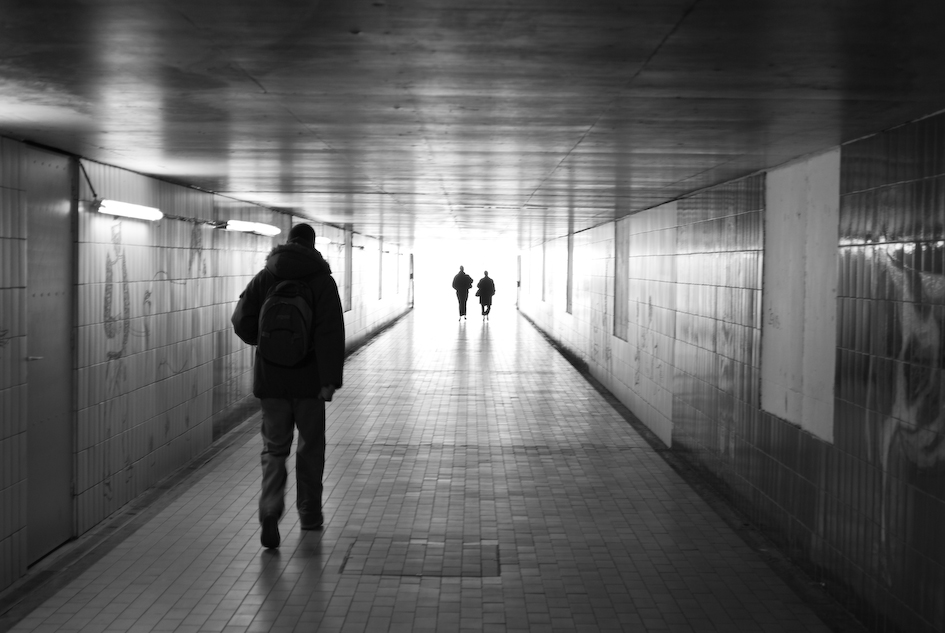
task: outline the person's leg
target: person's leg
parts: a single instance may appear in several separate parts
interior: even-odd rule
[[[259,519],[263,526],[262,540],[265,547],[271,548],[279,545],[278,521],[284,512],[284,493],[287,479],[286,462],[290,452],[293,438],[293,416],[291,404],[288,400],[274,398],[261,398],[262,418],[261,434],[263,442],[263,448],[261,456],[262,471],[262,487],[259,502]]]
[[[488,316],[490,314],[491,310],[491,303],[490,303],[483,305],[483,311],[484,315]]]
[[[316,398],[307,398],[294,400],[295,416],[299,433],[299,438],[296,453],[297,505],[302,529],[317,529],[323,525],[322,504],[323,480],[325,458],[325,402]]]

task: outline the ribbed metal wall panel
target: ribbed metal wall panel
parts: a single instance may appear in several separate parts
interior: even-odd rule
[[[21,176],[26,170],[27,157],[22,144],[0,138],[0,465],[0,577],[0,591],[25,573],[27,568],[27,500],[26,496],[27,474],[27,390],[25,366],[26,346],[26,240],[25,195]]]

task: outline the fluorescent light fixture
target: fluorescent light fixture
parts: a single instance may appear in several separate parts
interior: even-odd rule
[[[318,245],[327,245],[332,243],[332,240],[330,238],[321,236],[316,236],[315,240],[315,244]]]
[[[226,230],[253,233],[269,237],[275,236],[281,233],[281,229],[277,227],[263,223],[233,220],[227,220],[222,227]]]
[[[101,213],[151,221],[156,221],[163,218],[164,214],[157,208],[128,203],[107,199],[102,199],[93,202],[93,209]]]

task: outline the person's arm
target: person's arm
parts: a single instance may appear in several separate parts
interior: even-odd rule
[[[335,391],[342,387],[345,343],[345,332],[343,310],[336,283],[331,276],[326,276],[326,280],[322,282],[316,294],[314,307],[315,319],[313,333],[315,350],[321,386],[319,396],[322,400],[330,401]]]
[[[231,318],[235,333],[241,340],[250,345],[258,345],[258,324],[261,305],[258,298],[260,285],[260,275],[257,275],[247,286],[241,295]]]

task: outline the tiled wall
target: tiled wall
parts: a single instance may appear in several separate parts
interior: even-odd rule
[[[579,362],[594,368],[600,366],[610,367],[612,356],[610,333],[612,329],[611,297],[613,293],[614,265],[613,253],[614,239],[613,225],[604,225],[574,235],[574,259],[571,313],[567,314],[567,237],[562,237],[524,251],[522,258],[522,283],[520,295],[521,310]],[[542,275],[542,262],[547,264],[547,274]],[[545,301],[541,299],[543,279]]]
[[[409,267],[406,262],[408,255],[394,252],[395,247],[389,243],[382,246],[381,240],[358,234],[353,234],[352,309],[345,313],[345,322],[347,346],[349,350],[360,345],[406,310],[408,298],[408,285]],[[381,291],[381,278],[380,259],[383,255],[383,291]],[[399,275],[399,281],[392,278],[393,273]],[[391,250],[385,255],[381,250]]]
[[[638,417],[668,445],[672,444],[672,425],[676,322],[676,265],[677,215],[675,202],[619,220],[628,225],[628,323],[626,343],[615,346],[615,371],[604,384],[635,411]]]
[[[753,450],[755,443],[745,432],[752,423],[751,412],[759,409],[760,317],[763,252],[763,226],[764,176],[756,176],[715,188],[677,202],[676,276],[676,329],[674,349],[673,447],[690,454],[693,459],[742,490],[752,474],[743,458]]]
[[[945,362],[945,148],[945,117],[935,116],[843,147],[841,169],[839,314],[835,430],[835,449],[829,453],[824,510],[825,565],[861,586],[865,604],[909,631],[945,630],[945,415],[943,395]]]
[[[79,536],[208,447],[211,442],[259,407],[251,395],[253,351],[233,334],[230,317],[243,287],[263,266],[271,247],[283,241],[292,221],[290,216],[83,160],[79,188],[75,341],[75,403],[74,534]],[[26,506],[27,380],[23,373],[26,333],[26,258],[24,146],[0,138],[0,591],[26,573],[25,544],[29,530]],[[352,300],[345,313],[349,350],[408,310],[407,266],[395,266],[401,252],[384,254],[384,273],[379,269],[380,241],[354,234],[368,256],[355,255],[351,271],[345,265],[345,230],[316,224],[317,233],[333,241],[320,249],[331,265],[339,287],[349,275],[355,280]],[[168,216],[157,223],[101,215],[88,209],[93,193],[159,208]],[[283,232],[277,239],[218,230],[206,223],[223,219],[264,221],[279,226]],[[377,299],[381,275],[386,283],[382,299]]]
[[[26,455],[26,380],[22,359],[26,354],[25,336],[26,326],[26,224],[24,198],[21,181],[24,158],[21,145],[0,138],[0,589],[7,586],[26,571],[26,493],[27,463],[22,457]]]
[[[523,297],[538,299],[532,303],[535,313],[532,317],[547,325],[549,334],[568,348],[577,351],[586,363],[586,337],[582,334],[584,330],[575,320],[580,321],[580,307],[575,307],[570,315],[566,313],[567,299],[567,238],[559,238],[526,251],[522,259],[522,279]],[[546,274],[542,274],[542,262],[547,262]],[[552,318],[560,313],[561,318]],[[545,301],[541,301],[541,296],[545,296]],[[573,340],[577,336],[580,340]]]
[[[543,299],[535,284],[523,283],[521,310],[573,355],[588,362],[589,369],[673,448],[717,482],[732,501],[875,631],[945,631],[945,331],[945,151],[945,123],[941,115],[841,147],[840,238],[838,245],[837,351],[834,420],[816,435],[763,410],[760,401],[761,282],[765,239],[779,239],[764,233],[764,174],[744,179],[677,201],[674,222],[647,231],[646,222],[671,216],[657,208],[620,221],[632,223],[629,270],[627,342],[615,336],[607,343],[596,337],[602,325],[611,321],[612,290],[602,303],[596,296],[603,259],[614,260],[613,245],[580,238],[585,233],[616,233],[614,223],[575,235],[575,315]],[[523,257],[523,280],[541,279],[541,246],[535,246]],[[653,381],[656,362],[673,371],[672,381]],[[613,356],[612,367],[591,360],[602,346]],[[660,405],[647,393],[663,393]],[[651,300],[654,318],[648,327]]]
[[[592,371],[602,375],[611,375],[613,366],[613,317],[612,298],[614,294],[614,273],[615,261],[613,256],[615,237],[613,225],[606,225],[578,233],[574,237],[574,259],[573,272],[574,278],[572,304],[573,308],[573,325],[569,337],[576,342],[585,337],[584,348],[588,351],[585,359]],[[566,238],[559,241],[561,253],[566,253]],[[562,278],[559,295],[563,294],[564,282]]]
[[[614,304],[617,236],[614,222],[576,233],[574,238],[572,314],[566,314],[566,278],[560,273],[547,275],[546,301],[541,300],[540,284],[543,249],[548,255],[548,265],[561,270],[566,262],[567,237],[563,237],[529,249],[522,256],[521,311],[579,362],[587,366],[588,371],[634,411],[669,445],[671,438],[675,286],[675,206],[648,211],[622,220],[628,237],[621,244],[629,250],[631,278],[627,281],[627,340],[614,335]]]
[[[234,344],[229,328],[229,313],[245,282],[258,270],[273,241],[253,235],[219,231],[204,223],[217,219],[214,196],[98,164],[85,163],[88,180],[81,181],[80,200],[92,199],[91,187],[98,195],[161,208],[166,215],[193,220],[165,219],[155,224],[79,210],[77,315],[77,428],[75,496],[78,534],[83,533],[204,450],[213,440],[214,402],[221,412],[247,394],[251,350]],[[215,387],[218,379],[231,397],[222,397]],[[260,217],[253,218],[279,224],[279,217]],[[225,209],[232,214],[241,211],[228,205]]]

